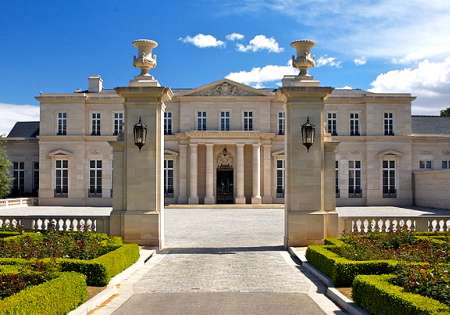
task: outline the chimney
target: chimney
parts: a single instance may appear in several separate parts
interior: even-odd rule
[[[99,93],[102,91],[103,87],[103,81],[100,75],[93,75],[88,77],[88,92],[95,93]]]

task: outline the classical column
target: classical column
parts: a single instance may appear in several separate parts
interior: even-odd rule
[[[272,197],[272,188],[271,184],[272,170],[271,155],[271,151],[272,145],[268,144],[264,145],[263,146],[263,181],[264,185],[263,202],[266,203],[271,203],[273,202]]]
[[[213,153],[214,145],[212,144],[206,144],[206,187],[205,204],[213,204],[215,203],[214,192],[214,178]]]
[[[198,157],[198,145],[196,144],[190,144],[190,175],[189,173],[190,179],[190,187],[189,204],[198,204],[197,182],[197,178],[198,172],[197,173]]]
[[[253,189],[252,200],[252,204],[261,204],[260,185],[260,144],[253,144],[253,177],[252,175],[253,181]]]
[[[177,202],[182,204],[187,203],[187,189],[186,185],[187,177],[186,173],[187,167],[187,145],[185,144],[180,144],[179,147],[179,165],[178,169],[179,179],[179,184],[178,197]]]
[[[236,186],[236,194],[235,203],[238,204],[245,204],[246,202],[244,194],[244,144],[236,144],[236,178],[237,181]]]

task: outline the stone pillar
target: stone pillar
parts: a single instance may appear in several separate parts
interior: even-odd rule
[[[199,203],[197,190],[197,178],[198,174],[197,170],[198,166],[198,144],[190,144],[190,175],[189,173],[190,179],[190,187],[189,204],[197,204]]]
[[[179,147],[179,163],[178,172],[179,184],[178,197],[177,202],[182,204],[187,203],[187,186],[186,188],[187,181],[187,177],[186,173],[187,167],[187,145],[185,144],[180,144]]]
[[[238,204],[245,204],[246,200],[244,194],[244,144],[236,144],[236,182],[237,180],[236,187],[236,192],[235,203]]]
[[[253,182],[252,180],[253,189],[252,200],[252,204],[260,204],[261,202],[260,185],[260,175],[261,171],[260,164],[260,144],[253,144],[253,172],[252,176]]]
[[[264,145],[263,146],[263,181],[264,185],[263,202],[266,203],[271,203],[273,202],[272,197],[272,191],[271,182],[272,172],[271,151],[272,145],[268,144]]]
[[[214,204],[215,202],[214,191],[214,157],[213,153],[214,145],[212,144],[206,144],[206,192],[204,204]]]
[[[110,229],[112,234],[122,236],[126,242],[135,242],[141,245],[163,247],[163,234],[159,229],[162,218],[162,212],[164,199],[163,192],[163,171],[164,137],[162,132],[163,114],[165,107],[165,102],[169,101],[173,95],[170,89],[158,86],[122,87],[114,89],[124,99],[125,121],[124,138],[113,145],[114,151],[114,167],[113,192],[115,196],[113,200],[113,209],[110,219]],[[140,151],[134,141],[133,128],[140,118],[147,129],[146,142]]]

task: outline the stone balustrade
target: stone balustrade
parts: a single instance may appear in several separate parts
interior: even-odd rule
[[[340,233],[344,233],[357,232],[362,233],[396,231],[406,227],[409,231],[426,232],[435,232],[450,231],[450,216],[435,216],[399,217],[375,216],[343,217],[339,217],[339,229]]]
[[[0,216],[0,228],[9,227],[14,227],[12,228],[20,227],[26,230],[33,230],[37,231],[42,230],[47,230],[52,227],[59,231],[83,231],[85,230],[105,233],[109,233],[109,216],[50,216],[41,215],[39,216]]]
[[[22,206],[30,206],[37,205],[38,198],[11,198],[9,199],[0,199],[0,207]]]

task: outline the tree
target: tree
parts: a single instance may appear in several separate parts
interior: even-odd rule
[[[444,109],[440,111],[440,116],[443,117],[450,117],[450,107],[445,109]]]
[[[2,139],[1,135],[0,138],[0,198],[2,198],[6,196],[10,193],[12,181],[10,174],[11,162],[8,160]]]

